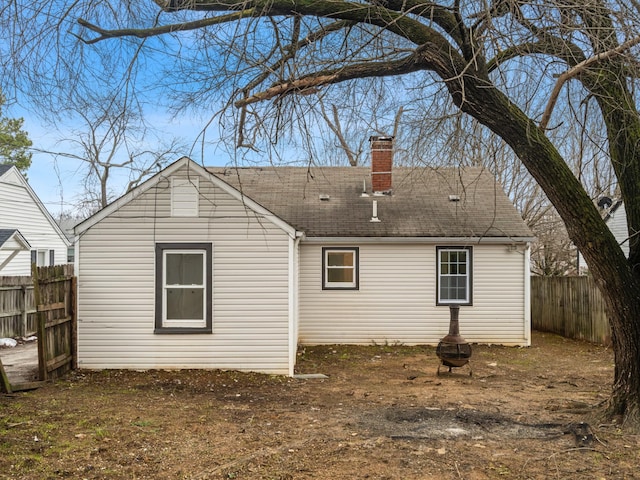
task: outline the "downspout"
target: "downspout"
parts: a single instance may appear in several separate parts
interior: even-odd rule
[[[524,274],[524,334],[525,346],[531,346],[531,284],[530,261],[530,243],[527,243],[524,252],[524,264],[523,268]]]
[[[288,332],[288,348],[289,352],[288,359],[288,376],[292,377],[294,374],[297,355],[298,331],[299,288],[298,281],[299,249],[300,240],[304,237],[304,232],[296,231],[294,235],[289,237],[289,253],[288,257],[289,261],[288,270],[289,268],[288,283],[289,287],[288,306],[288,315],[289,319]]]
[[[73,272],[76,279],[75,306],[74,304],[76,323],[76,337],[75,341],[76,349],[75,356],[76,354],[76,367],[81,368],[82,361],[80,357],[81,343],[80,327],[81,319],[80,312],[81,288],[81,280],[79,268],[80,264],[79,260],[80,254],[80,243],[81,235],[76,234],[74,238],[74,268]]]

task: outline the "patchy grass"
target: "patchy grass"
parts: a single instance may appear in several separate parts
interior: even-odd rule
[[[531,349],[473,345],[472,378],[462,369],[437,377],[438,362],[432,347],[410,347],[391,343],[362,347],[340,346],[304,347],[298,353],[298,373],[324,373],[330,378],[303,380],[251,373],[197,370],[183,371],[79,371],[36,391],[0,396],[0,478],[25,479],[83,478],[90,479],[332,479],[336,478],[405,479],[531,479],[636,478],[640,440],[617,425],[599,425],[591,421],[594,407],[607,398],[613,373],[613,355],[607,349],[536,332]],[[598,440],[579,448],[571,425],[588,421]]]

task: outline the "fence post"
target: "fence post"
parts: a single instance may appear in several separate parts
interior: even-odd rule
[[[21,300],[22,298],[21,305],[21,313],[22,319],[20,332],[20,336],[26,337],[27,333],[28,322],[27,305],[27,286],[22,284],[21,289],[22,295]]]
[[[46,352],[47,352],[46,343],[46,330],[45,326],[46,318],[45,312],[40,311],[38,307],[42,304],[40,295],[40,291],[38,273],[38,269],[36,263],[32,263],[32,276],[34,288],[34,301],[37,312],[36,314],[37,322],[36,328],[38,340],[38,360],[39,365],[38,372],[38,380],[43,381],[47,379]]]
[[[0,358],[0,392],[6,393],[8,394],[12,393],[12,389],[11,384],[6,374],[6,373],[2,364],[2,360]]]

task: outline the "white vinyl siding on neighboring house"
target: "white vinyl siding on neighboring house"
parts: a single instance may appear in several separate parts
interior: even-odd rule
[[[215,368],[290,374],[294,359],[290,359],[290,280],[289,255],[291,239],[287,233],[264,218],[258,218],[247,206],[201,176],[198,189],[199,196],[208,200],[199,202],[197,217],[172,217],[171,183],[161,181],[105,217],[82,234],[77,245],[78,283],[78,359],[80,368]],[[155,244],[210,244],[213,273],[210,279],[212,314],[211,334],[185,335],[181,333],[155,333],[156,269]],[[195,174],[182,167],[173,177],[193,182]]]
[[[436,245],[422,244],[386,244],[364,243],[359,246],[359,290],[322,290],[322,246],[314,244],[301,244],[300,257],[299,344],[369,344],[375,343],[436,344],[449,332],[449,308],[445,305],[436,305],[437,276]],[[473,246],[473,270],[470,287],[473,292],[473,305],[460,306],[460,333],[468,342],[491,343],[510,345],[528,345],[529,339],[524,290],[525,275],[524,245],[517,251],[509,251],[506,245],[480,245]]]
[[[62,233],[53,226],[53,220],[49,214],[42,212],[44,208],[26,185],[26,181],[18,177],[19,173],[12,169],[0,177],[0,229],[17,229],[33,249],[43,254],[37,254],[36,260],[43,265],[49,265],[52,258],[61,260],[66,258],[68,243],[62,239]],[[25,250],[17,253],[0,271],[0,275],[5,276],[23,275],[27,276],[31,275],[31,266],[32,254],[30,250]],[[14,251],[0,250],[0,266]]]
[[[624,255],[628,258],[629,254],[629,233],[626,212],[624,203],[622,203],[614,210],[606,220],[606,224],[618,242]],[[584,274],[589,269],[584,258],[580,252],[578,252],[578,264],[579,274]]]
[[[607,225],[610,229],[620,245],[623,252],[627,258],[629,255],[629,233],[625,205],[621,204],[607,221]]]

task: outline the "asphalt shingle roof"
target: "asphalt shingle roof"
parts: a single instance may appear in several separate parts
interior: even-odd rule
[[[12,166],[13,165],[1,164],[0,165],[0,176],[4,175]]]
[[[8,241],[17,230],[15,229],[0,229],[0,248],[7,241]],[[1,170],[0,172],[0,176],[2,174]]]
[[[369,167],[266,167],[261,168],[209,168],[208,170],[297,229],[305,232],[307,237],[521,237],[533,238],[533,235],[492,175],[482,168],[393,168],[393,195],[372,195]],[[374,199],[377,203],[379,222],[371,222]],[[459,201],[450,201],[449,195],[459,195]],[[328,200],[322,200],[321,196],[329,196]],[[365,186],[367,195],[362,195]]]

